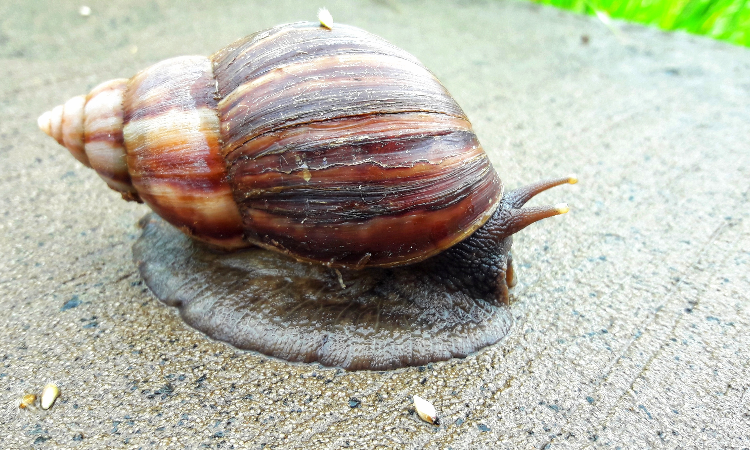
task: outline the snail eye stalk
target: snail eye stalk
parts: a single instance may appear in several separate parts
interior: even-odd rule
[[[536,222],[546,218],[567,213],[570,209],[566,203],[562,203],[554,205],[531,207],[509,210],[506,222],[505,235],[511,235],[517,233],[526,227]]]
[[[503,200],[504,206],[508,209],[516,209],[520,208],[532,198],[538,194],[547,190],[553,187],[565,184],[575,184],[579,181],[575,175],[556,179],[545,180],[527,185],[516,189],[506,194]]]

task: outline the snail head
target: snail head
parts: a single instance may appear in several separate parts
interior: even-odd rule
[[[513,266],[511,250],[513,234],[540,220],[568,212],[569,208],[565,203],[546,206],[523,207],[527,202],[536,195],[555,186],[578,183],[575,176],[542,181],[518,188],[504,194],[498,207],[490,219],[470,237],[429,261],[430,269],[434,277],[451,288],[491,302],[507,303],[509,296],[508,290],[517,284]]]

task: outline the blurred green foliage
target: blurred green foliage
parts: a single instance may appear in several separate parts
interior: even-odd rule
[[[586,14],[605,13],[612,17],[656,26],[668,30],[682,30],[692,33],[708,36],[733,43],[750,47],[750,0],[531,0],[539,3],[546,4]]]

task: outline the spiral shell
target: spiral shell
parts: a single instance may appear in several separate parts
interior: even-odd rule
[[[337,24],[332,30],[308,22],[277,26],[240,40],[209,57],[195,56],[177,57],[155,64],[127,80],[114,80],[98,86],[87,96],[76,97],[40,117],[39,127],[67,147],[80,162],[95,169],[108,185],[130,200],[142,200],[169,222],[195,238],[230,249],[251,244],[337,267],[393,266],[421,261],[463,240],[489,219],[503,195],[502,184],[478,141],[465,114],[430,71],[409,54],[378,37],[351,26]]]

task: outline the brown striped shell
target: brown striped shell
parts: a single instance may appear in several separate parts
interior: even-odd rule
[[[236,248],[252,244],[336,267],[395,266],[421,261],[459,242],[485,224],[502,199],[502,184],[478,141],[465,114],[432,73],[408,53],[371,34],[352,26],[338,25],[331,30],[312,23],[294,23],[271,28],[238,41],[209,57],[187,56],[161,61],[129,79],[112,80],[96,87],[86,96],[76,97],[40,117],[38,125],[128,200],[142,200],[168,222],[195,238],[226,248]]]

